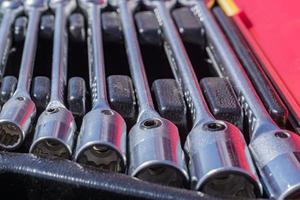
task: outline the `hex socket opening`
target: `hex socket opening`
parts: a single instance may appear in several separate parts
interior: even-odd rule
[[[170,165],[164,164],[150,164],[150,165],[143,168],[134,175],[136,177],[140,179],[148,182],[155,183],[163,185],[175,187],[182,188],[186,187],[187,184],[184,176],[181,171]]]
[[[162,124],[160,120],[156,119],[148,119],[144,121],[143,121],[141,125],[143,128],[148,129],[156,128],[160,126],[162,125],[160,124]]]
[[[83,149],[77,158],[77,162],[85,165],[89,165],[102,170],[104,171],[117,172],[122,172],[124,169],[125,164],[121,155],[118,150],[115,149],[108,145],[102,144],[95,144],[87,146],[84,150]]]
[[[222,197],[233,197],[254,198],[258,196],[260,194],[259,189],[254,181],[249,177],[244,175],[244,174],[235,173],[221,172],[223,173],[218,173],[215,175],[207,179],[202,185],[199,189],[199,191],[201,191],[205,193],[213,196]]]
[[[66,146],[60,141],[55,139],[49,138],[44,138],[46,139],[42,139],[35,144],[32,148],[31,153],[44,157],[47,156],[52,156],[59,157],[67,159],[71,158],[70,157],[70,153]]]
[[[4,148],[9,149],[13,149],[19,145],[23,137],[22,135],[22,131],[17,125],[10,122],[1,122],[0,125],[0,145]]]

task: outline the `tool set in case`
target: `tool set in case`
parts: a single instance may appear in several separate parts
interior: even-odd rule
[[[173,0],[1,0],[0,50],[0,74],[1,78],[0,97],[1,108],[0,117],[0,189],[4,199],[186,199],[256,199],[260,198],[287,199],[300,199],[300,166],[299,162],[300,140],[289,107],[265,71],[263,62],[239,26],[228,12],[234,5],[233,1]]]

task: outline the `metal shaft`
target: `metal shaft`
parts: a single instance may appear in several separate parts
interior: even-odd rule
[[[130,131],[129,136],[129,147],[130,159],[129,174],[144,180],[161,184],[179,187],[185,187],[189,179],[184,158],[184,155],[181,146],[177,127],[171,122],[159,116],[159,114],[155,111],[147,79],[140,49],[133,19],[133,15],[136,7],[139,2],[134,0],[129,1],[125,0],[117,0],[117,8],[119,13],[124,34],[125,42],[129,63],[131,75],[133,80],[140,109],[137,121]]]
[[[7,149],[15,149],[20,146],[23,142],[30,129],[32,122],[35,117],[36,113],[36,108],[34,102],[31,100],[29,92],[33,70],[36,53],[38,38],[39,23],[41,14],[44,11],[48,8],[46,2],[43,0],[24,0],[24,8],[29,18],[28,34],[26,36],[23,52],[17,88],[14,94],[4,105],[1,111],[0,116],[0,147]]]
[[[220,57],[226,68],[220,75],[227,76],[232,80],[233,85],[238,93],[241,102],[244,109],[246,113],[249,118],[251,137],[254,138],[259,135],[264,133],[258,130],[258,128],[267,124],[269,128],[277,129],[277,126],[269,115],[246,74],[244,70],[240,66],[240,64],[237,59],[234,55],[233,51],[228,45],[228,43],[225,43],[226,40],[215,20],[211,18],[211,14],[206,7],[205,2],[201,1],[197,1],[196,7],[194,7],[194,11],[202,20],[205,25],[205,29],[210,40],[216,48],[214,49]],[[224,49],[221,52],[220,49]]]
[[[205,30],[208,43],[208,47],[213,54],[213,56],[218,58],[222,66],[219,74],[228,77],[232,83],[240,99],[242,105],[249,120],[251,139],[249,146],[255,162],[264,183],[267,192],[271,198],[278,199],[296,199],[300,198],[299,192],[300,190],[300,163],[298,157],[300,150],[300,137],[291,131],[280,129],[271,118],[268,114],[245,72],[242,68],[238,60],[213,16],[206,6],[204,1],[200,0],[192,1],[193,5],[193,11],[198,17]]]
[[[4,75],[6,64],[7,59],[9,54],[9,50],[11,46],[12,40],[11,26],[15,20],[16,16],[18,16],[21,12],[23,10],[23,6],[21,1],[19,0],[10,1],[6,0],[1,3],[1,11],[3,15],[1,22],[0,31],[0,77],[2,78],[3,74]],[[4,5],[7,4],[9,5]]]
[[[66,86],[67,72],[68,42],[67,23],[67,19],[70,14],[76,7],[76,0],[51,0],[49,3],[50,8],[54,11],[55,15],[54,43],[53,46],[52,69],[51,80],[51,94],[50,101],[45,111],[40,116],[36,125],[35,134],[30,150],[32,153],[43,156],[56,156],[69,159],[72,154],[74,140],[76,128],[76,124],[73,115],[64,105],[64,91]]]
[[[51,85],[51,91],[50,102],[60,102],[63,106],[64,102],[64,93],[66,85],[67,73],[67,55],[68,45],[67,26],[66,28],[67,23],[67,19],[68,13],[66,13],[64,4],[59,4],[55,9],[55,25],[54,30],[60,30],[54,32],[54,38],[53,55],[52,62]]]
[[[192,179],[192,188],[214,195],[219,195],[224,194],[232,196],[240,196],[253,197],[260,194],[261,186],[256,174],[252,160],[250,159],[248,150],[242,134],[237,127],[225,121],[216,120],[211,114],[201,91],[200,86],[185,48],[170,14],[172,9],[175,5],[176,1],[145,0],[144,3],[154,10],[162,30],[165,42],[165,50],[168,56],[172,69],[177,81],[182,88],[194,120],[192,129],[188,135],[185,145],[185,149],[190,159],[189,166]],[[237,181],[243,183],[238,187],[234,187]],[[218,178],[223,177],[221,182]]]
[[[170,10],[169,9],[164,2],[157,2],[157,6],[154,11],[158,17],[159,22],[163,30],[163,32],[169,43],[165,43],[165,48],[168,55],[171,60],[172,69],[174,70],[177,81],[183,89],[183,92],[188,104],[191,113],[193,117],[193,121],[194,127],[198,122],[205,121],[211,121],[216,119],[211,115],[202,93],[199,85],[198,80],[193,69],[193,67],[178,33],[174,23],[170,14]]]
[[[140,115],[146,110],[154,110],[153,99],[152,101],[151,93],[149,88],[148,81],[146,76],[144,64],[142,60],[142,56],[140,48],[137,39],[137,35],[135,31],[135,27],[132,15],[132,12],[134,12],[134,9],[132,9],[134,6],[131,7],[128,5],[134,1],[128,2],[124,0],[120,0],[118,5],[119,5],[118,9],[122,23],[125,25],[123,30],[125,39],[125,43],[128,54],[128,58],[132,79],[134,84],[137,97],[139,104],[140,111]]]
[[[81,129],[79,135],[75,153],[75,160],[81,164],[92,165],[103,170],[119,172],[124,172],[126,165],[126,123],[120,114],[110,108],[107,101],[106,86],[106,79],[105,72],[103,48],[101,24],[101,9],[107,5],[107,1],[88,0],[90,1],[82,0],[78,3],[87,16],[88,24],[88,43],[89,63],[90,83],[90,87],[92,95],[93,106],[92,110],[85,115],[83,119]]]
[[[28,33],[26,37],[24,46],[20,70],[18,80],[17,90],[16,93],[21,92],[29,96],[29,92],[32,76],[34,65],[38,39],[39,23],[41,14],[41,10],[33,9],[28,11],[29,20],[28,29]]]
[[[100,6],[94,6],[88,7],[87,13],[88,17],[89,35],[88,39],[89,53],[89,57],[90,63],[89,61],[90,82],[91,92],[92,94],[93,108],[99,107],[108,106],[107,98],[106,85],[105,69],[104,62],[103,46],[102,42],[101,19],[101,10]]]

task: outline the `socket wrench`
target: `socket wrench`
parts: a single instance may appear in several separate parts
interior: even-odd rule
[[[278,199],[300,199],[300,164],[299,160],[300,146],[300,137],[296,133],[279,128],[269,115],[258,96],[251,82],[246,74],[221,30],[213,16],[208,9],[203,1],[195,1],[181,0],[185,5],[190,4],[194,13],[199,19],[205,30],[209,49],[215,59],[219,61],[219,74],[228,78],[231,82],[239,97],[242,106],[249,121],[250,137],[251,137],[249,147],[254,160],[262,178],[263,183],[268,194],[271,198]]]
[[[24,9],[29,18],[28,30],[28,34],[26,36],[23,52],[20,70],[18,80],[17,88],[14,94],[4,105],[0,115],[0,147],[9,150],[15,149],[21,145],[25,138],[28,133],[36,114],[36,108],[34,102],[31,100],[29,91],[31,82],[32,75],[36,53],[38,38],[39,24],[41,13],[48,8],[46,0],[24,0]]]
[[[146,181],[178,187],[185,187],[189,179],[185,161],[184,154],[180,143],[179,134],[176,126],[168,120],[163,118],[155,111],[144,66],[133,19],[134,12],[140,1],[130,0],[131,1],[121,0],[114,1],[114,0],[109,3],[116,8],[120,15],[125,40],[125,44],[132,78],[134,84],[139,106],[139,112],[137,121],[130,131],[129,136],[129,155],[130,153],[129,175],[133,176]]]
[[[23,7],[22,0],[6,0],[2,2],[1,3],[0,11],[3,16],[1,21],[0,32],[0,77],[2,80],[2,78],[4,74],[7,60],[12,42],[12,26],[17,16],[23,11]]]
[[[159,0],[143,0],[144,4],[149,8],[153,9],[161,28],[164,40],[164,46],[174,75],[178,83],[182,89],[190,110],[193,121],[193,126],[187,137],[185,145],[185,150],[189,157],[189,167],[191,178],[191,187],[209,194],[219,196],[227,196],[254,197],[261,194],[261,185],[258,178],[245,141],[243,135],[237,127],[226,121],[216,120],[210,112],[200,88],[200,86],[185,48],[170,14],[172,9],[176,4],[176,0],[163,1]]]
[[[49,0],[49,6],[55,14],[54,42],[53,47],[52,69],[51,80],[51,90],[50,101],[45,111],[40,116],[37,123],[34,138],[30,150],[31,153],[42,156],[55,156],[65,158],[71,158],[76,128],[76,124],[73,115],[64,105],[64,98],[67,76],[68,37],[67,28],[67,18],[76,7],[76,0]]]
[[[110,108],[108,101],[106,89],[106,82],[104,60],[101,25],[101,9],[107,6],[107,1],[91,0],[80,0],[79,5],[85,13],[88,23],[88,41],[89,63],[90,86],[92,97],[92,110],[85,115],[82,124],[76,148],[75,157],[76,161],[83,164],[89,164],[106,171],[124,172],[126,164],[126,123],[120,114]]]

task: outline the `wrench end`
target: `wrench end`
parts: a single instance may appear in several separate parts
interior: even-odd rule
[[[37,142],[31,147],[30,152],[36,155],[38,155],[42,157],[52,156],[68,159],[71,157],[71,153],[69,149],[65,145],[62,141],[51,138],[44,138],[44,139]]]
[[[75,155],[75,160],[81,164],[93,166],[97,168],[105,171],[122,172],[125,170],[126,160],[126,124],[123,118],[118,113],[113,110],[109,109],[100,109],[100,108],[91,111],[85,115],[78,138]]]
[[[116,172],[120,172],[124,171],[125,166],[125,162],[123,157],[118,150],[114,147],[110,145],[100,144],[93,144],[95,145],[90,145],[80,152],[80,154],[76,157],[76,161],[81,164],[86,165],[92,166],[101,170],[105,171]]]
[[[251,198],[261,195],[261,185],[259,180],[246,143],[240,130],[232,124],[224,121],[215,120],[206,122],[199,123],[193,127],[187,138],[185,145],[185,149],[190,159],[189,166],[191,177],[191,187],[195,190],[199,190],[214,196],[246,197]]]
[[[132,128],[129,134],[129,139],[130,161],[129,174],[142,180],[155,183],[177,187],[185,187],[187,184],[189,179],[184,156],[181,146],[177,127],[170,121],[163,118],[159,118],[149,118],[139,122]]]
[[[0,124],[0,147],[1,147],[7,150],[13,150],[20,146],[24,139],[24,134],[20,127],[14,123],[13,122],[5,121],[1,121]]]
[[[30,149],[30,153],[45,157],[50,156],[60,157],[69,159],[72,154],[73,145],[75,137],[76,125],[73,115],[70,111],[63,107],[50,107],[45,110],[40,116],[37,123],[34,138]]]

